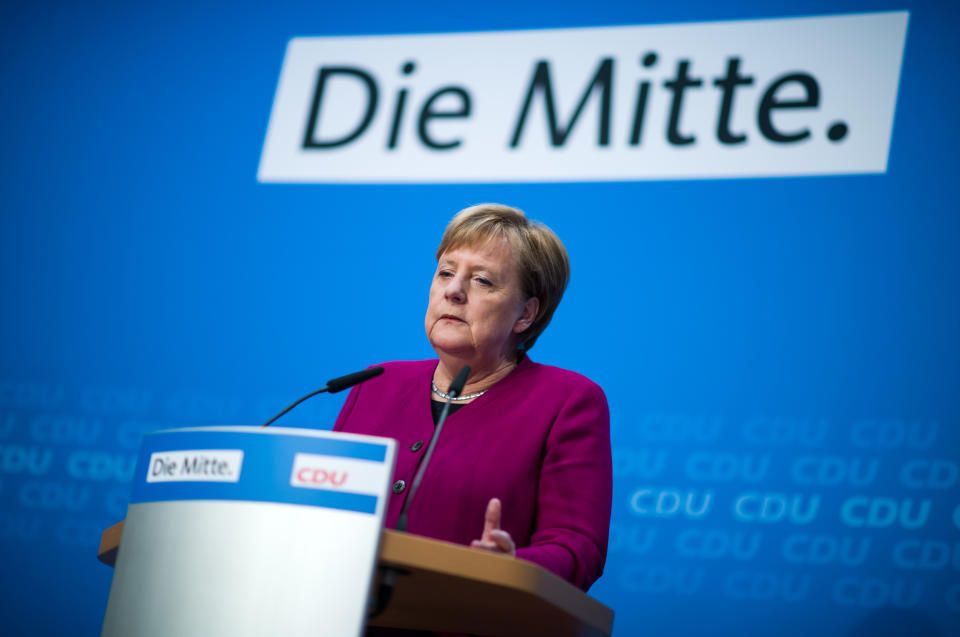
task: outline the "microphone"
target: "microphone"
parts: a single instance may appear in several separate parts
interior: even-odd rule
[[[440,415],[432,438],[411,486],[410,491],[404,503],[395,528],[400,531],[406,531],[407,525],[407,510],[414,497],[422,479],[423,474],[431,457],[452,403],[448,400],[445,404]],[[371,602],[368,618],[374,618],[383,613],[390,601],[398,577],[401,573],[396,567],[388,566],[380,566],[380,583],[375,597]],[[464,366],[451,383],[447,392],[451,399],[461,394],[465,385],[470,372],[470,366]]]
[[[321,393],[336,393],[368,380],[377,376],[384,372],[384,368],[380,366],[375,366],[361,371],[349,374],[329,380],[326,385],[322,388],[304,396],[287,407],[261,426],[266,427],[306,400]]]
[[[403,506],[395,528],[400,531],[406,531],[407,523],[407,511],[416,494],[426,468],[429,462],[450,409],[451,400],[461,394],[470,373],[470,366],[464,366],[452,381],[447,392],[450,398],[445,404],[438,419],[435,430],[423,459],[412,483],[410,491]]]
[[[463,388],[465,385],[471,371],[470,367],[465,365],[453,380],[447,393],[449,394],[457,396],[462,393]]]
[[[376,366],[329,380],[326,385],[326,389],[328,393],[336,393],[349,388],[373,378],[383,373],[385,369],[380,366]]]

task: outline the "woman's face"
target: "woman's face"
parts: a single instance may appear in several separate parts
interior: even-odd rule
[[[515,336],[528,328],[535,318],[538,307],[538,299],[523,295],[511,248],[505,239],[499,238],[477,246],[455,248],[442,254],[431,286],[425,326],[430,343],[438,353],[445,353],[474,361],[474,365],[494,366],[502,361],[512,359],[515,349]]]

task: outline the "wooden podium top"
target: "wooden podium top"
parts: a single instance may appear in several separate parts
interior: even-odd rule
[[[400,628],[514,637],[535,635],[556,636],[607,636],[612,632],[613,611],[577,588],[539,566],[526,561],[472,549],[459,545],[390,530],[383,530],[378,563],[396,567],[405,573],[399,577],[390,603],[381,615],[369,621],[368,625]],[[103,531],[98,554],[100,561],[113,566],[123,531],[123,521]]]

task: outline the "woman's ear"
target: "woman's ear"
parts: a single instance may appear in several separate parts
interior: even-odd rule
[[[521,314],[515,323],[513,330],[515,334],[520,334],[529,328],[535,320],[537,316],[539,308],[539,299],[536,297],[530,297],[523,305]]]

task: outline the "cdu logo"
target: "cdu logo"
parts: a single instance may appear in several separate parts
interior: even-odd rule
[[[293,482],[294,486],[301,485],[339,487],[343,486],[346,482],[349,474],[345,471],[337,471],[321,467],[303,467],[295,472]]]
[[[290,487],[344,491],[374,495],[378,495],[385,490],[386,482],[384,463],[380,462],[332,455],[320,454],[296,453],[294,457],[289,480]]]

